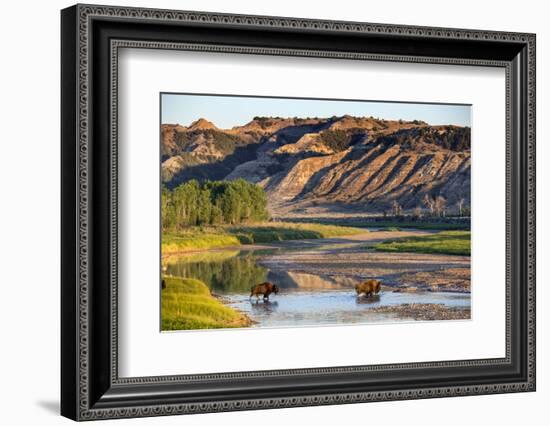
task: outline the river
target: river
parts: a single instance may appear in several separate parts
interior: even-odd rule
[[[236,249],[217,249],[184,254],[170,257],[166,263],[165,274],[201,280],[228,305],[247,314],[254,322],[254,327],[276,327],[416,320],[415,313],[402,307],[438,305],[438,312],[460,309],[469,317],[470,293],[453,291],[433,291],[429,285],[411,288],[406,285],[396,285],[404,277],[417,273],[440,274],[448,267],[469,272],[469,258],[461,256],[431,255],[404,253],[379,253],[366,248],[365,244],[387,238],[387,233],[372,232],[364,235],[320,240],[287,241],[260,247],[242,246]],[[381,279],[385,285],[379,295],[369,298],[357,298],[354,289],[355,284],[369,278]],[[272,294],[269,301],[249,299],[251,286],[268,280],[281,288],[278,294]],[[433,316],[429,319],[446,319]]]

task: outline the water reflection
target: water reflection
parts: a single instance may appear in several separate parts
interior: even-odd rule
[[[250,304],[251,308],[251,312],[257,315],[268,315],[273,313],[277,310],[278,306],[278,301],[261,301],[251,300]]]
[[[358,280],[340,275],[324,275],[293,271],[282,268],[273,269],[262,262],[270,257],[277,250],[216,250],[207,252],[193,253],[170,259],[163,267],[164,273],[180,277],[197,279],[205,283],[213,292],[226,295],[248,293],[252,286],[267,281],[274,283],[286,292],[294,290],[312,289],[321,290],[348,289],[354,287]]]
[[[364,296],[357,296],[356,299],[356,303],[359,304],[369,304],[376,303],[380,302],[381,298],[379,294],[378,295]]]
[[[249,292],[252,286],[267,280],[268,272],[267,268],[257,264],[257,256],[248,251],[216,251],[184,255],[172,260],[166,266],[166,274],[182,277],[198,279],[203,282],[216,293],[225,294]]]

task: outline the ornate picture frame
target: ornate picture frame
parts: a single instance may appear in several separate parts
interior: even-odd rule
[[[62,86],[62,177],[62,232],[61,333],[62,337],[61,414],[75,420],[85,420],[258,409],[534,391],[535,385],[535,34],[347,22],[87,5],[76,5],[61,12]],[[182,50],[394,62],[483,66],[503,68],[506,73],[506,254],[506,356],[502,358],[316,368],[143,377],[118,377],[118,221],[117,210],[119,195],[117,167],[118,51],[127,47],[142,49]]]

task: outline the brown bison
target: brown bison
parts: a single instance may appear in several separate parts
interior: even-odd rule
[[[358,296],[366,295],[368,297],[374,294],[379,294],[381,287],[381,283],[379,280],[371,279],[354,286]]]
[[[259,296],[263,294],[264,301],[268,300],[271,293],[278,294],[279,290],[278,286],[269,282],[263,282],[265,283],[258,284],[251,287],[251,293],[249,297],[256,296],[256,300],[258,300]]]

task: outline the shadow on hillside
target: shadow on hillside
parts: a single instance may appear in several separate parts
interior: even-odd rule
[[[221,180],[235,169],[239,165],[245,162],[251,161],[256,158],[256,154],[259,144],[248,144],[250,145],[236,147],[233,153],[225,157],[220,161],[202,164],[186,167],[176,174],[166,185],[169,189],[173,189],[180,184],[195,178],[200,181],[209,180]]]

